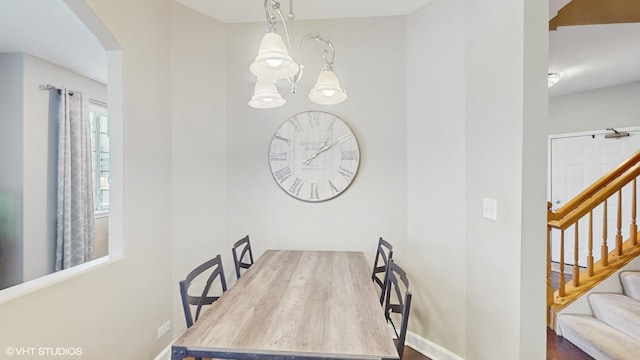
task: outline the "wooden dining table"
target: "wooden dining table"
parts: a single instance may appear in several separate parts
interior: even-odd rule
[[[172,346],[172,360],[195,357],[239,359],[398,359],[398,354],[384,316],[365,255],[361,252],[268,250],[245,272],[235,285],[223,294]]]

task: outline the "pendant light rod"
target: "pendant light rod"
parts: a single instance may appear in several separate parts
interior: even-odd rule
[[[298,73],[287,79],[291,85],[291,93],[295,94],[297,89],[297,83],[301,80],[304,67],[302,57],[302,48],[303,44],[305,44],[307,40],[315,40],[319,42],[323,43],[329,47],[323,50],[322,57],[325,62],[323,69],[331,69],[334,61],[335,55],[335,50],[330,40],[326,39],[319,35],[307,34],[301,41],[298,47],[297,57],[294,56],[295,61],[297,62],[300,68]]]
[[[303,39],[300,44],[299,49],[299,54],[301,48],[303,44],[306,40],[315,40],[323,43],[328,46],[329,50],[325,49],[322,54],[324,61],[330,65],[332,65],[334,61],[335,55],[335,49],[332,44],[331,41],[319,35],[315,35],[307,34]]]
[[[295,17],[292,6],[292,0],[290,0],[290,9],[287,17],[289,18],[291,24],[288,27],[285,18],[280,8],[280,3],[276,0],[264,0],[264,7],[265,15],[269,24],[269,29],[266,31],[277,32],[276,24],[277,20],[276,13],[282,22],[284,28],[285,36],[287,43],[287,48],[291,50],[293,41],[293,21]],[[295,59],[295,55],[291,57]],[[290,33],[289,28],[292,28]]]
[[[255,91],[249,105],[256,108],[271,108],[283,105],[286,101],[279,95],[275,86],[278,79],[287,79],[291,86],[291,93],[296,93],[296,87],[302,76],[304,67],[301,63],[302,55],[302,45],[308,40],[315,40],[324,44],[327,48],[323,50],[322,55],[324,65],[315,85],[309,94],[309,99],[313,102],[325,105],[332,105],[340,103],[346,100],[347,96],[345,91],[340,85],[332,67],[335,57],[335,49],[330,41],[318,35],[307,34],[300,42],[297,49],[291,45],[295,43],[293,30],[295,15],[293,8],[293,0],[289,0],[289,11],[286,19],[277,0],[264,0],[264,9],[268,27],[260,46],[257,56],[250,67],[251,72],[257,77]],[[286,45],[277,31],[276,22],[279,17],[282,22],[286,39]]]
[[[276,18],[275,17],[269,10],[269,2],[271,2],[271,0],[265,0],[264,3],[264,8],[265,14],[267,21],[270,25],[275,25]],[[279,11],[280,5],[277,1],[273,1],[271,7],[273,12],[275,12]]]

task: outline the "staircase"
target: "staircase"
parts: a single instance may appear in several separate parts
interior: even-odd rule
[[[605,175],[557,210],[552,212],[552,206],[548,202],[547,241],[547,325],[597,360],[640,360],[640,234],[637,222],[637,183],[640,176],[640,150],[628,159]],[[556,291],[551,281],[553,251],[559,256],[558,286]],[[569,266],[570,280],[565,278],[565,265]],[[585,258],[578,249],[588,249]],[[596,232],[596,223],[602,224]]]
[[[622,293],[603,293],[595,292],[588,295],[589,304],[592,310],[592,315],[566,314],[560,314],[557,318],[557,328],[565,338],[597,360],[635,360],[640,358],[640,271],[621,271],[619,276],[622,287]]]
[[[555,330],[557,314],[606,279],[640,256],[640,239],[637,222],[637,179],[640,175],[640,150],[554,212],[548,202],[547,241],[547,298],[548,310],[547,325]],[[551,280],[552,258],[553,251],[559,254],[559,271],[558,288],[555,292]],[[572,276],[569,284],[565,279],[565,264],[570,264]],[[586,256],[581,256],[580,248],[588,249]],[[594,231],[596,222],[601,224],[601,230]]]

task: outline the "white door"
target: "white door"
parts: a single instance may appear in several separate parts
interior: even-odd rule
[[[618,138],[606,138],[604,134],[609,134],[613,131],[601,131],[590,133],[573,134],[550,137],[549,194],[549,198],[553,205],[552,209],[556,210],[602,176],[617,166],[640,149],[640,128],[620,129],[618,131],[629,132],[629,136]],[[595,262],[600,258],[600,249],[602,242],[603,216],[601,207],[593,212],[593,253]],[[617,198],[608,200],[607,231],[607,242],[610,252],[615,245],[617,210]],[[565,230],[565,263],[574,264],[574,227]],[[552,261],[558,262],[560,258],[559,254],[560,232],[555,230],[552,233]],[[628,204],[623,204],[623,222],[622,231],[623,239],[627,239],[629,235],[628,225],[630,216],[630,209]],[[579,247],[579,266],[586,266],[586,257],[588,253],[587,240],[581,240]],[[588,218],[579,222],[578,230],[580,239],[587,239],[588,231]],[[623,192],[630,191],[624,188]]]

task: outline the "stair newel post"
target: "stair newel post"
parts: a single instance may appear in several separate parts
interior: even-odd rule
[[[565,239],[564,233],[565,235],[564,230],[561,230],[560,245],[560,251],[559,274],[559,281],[558,288],[560,298],[565,296],[565,283],[564,266],[565,262],[564,251],[565,246],[564,245],[564,237]]]
[[[638,230],[636,222],[636,211],[637,207],[636,200],[636,178],[634,178],[632,188],[631,211],[631,215],[630,236],[632,245],[635,246],[637,245],[637,236]]]
[[[622,188],[618,192],[617,216],[617,220],[616,225],[617,225],[616,234],[616,256],[622,256],[622,244],[623,242],[621,229],[622,227]]]
[[[551,268],[551,227],[547,225],[547,275],[546,273],[547,279],[547,326],[551,326],[551,313],[550,309],[554,302],[554,290],[552,285],[551,276],[552,271]]]
[[[594,268],[593,245],[593,211],[589,211],[589,226],[588,245],[587,268],[589,277],[593,277],[594,275]]]
[[[602,235],[601,256],[601,260],[600,260],[603,266],[608,266],[608,257],[607,234],[607,199],[605,199],[603,203],[603,230]]]
[[[578,287],[580,283],[580,278],[579,273],[580,275],[579,260],[579,226],[578,228],[579,219],[574,225],[574,262],[572,274],[573,274],[572,281],[574,287]]]

